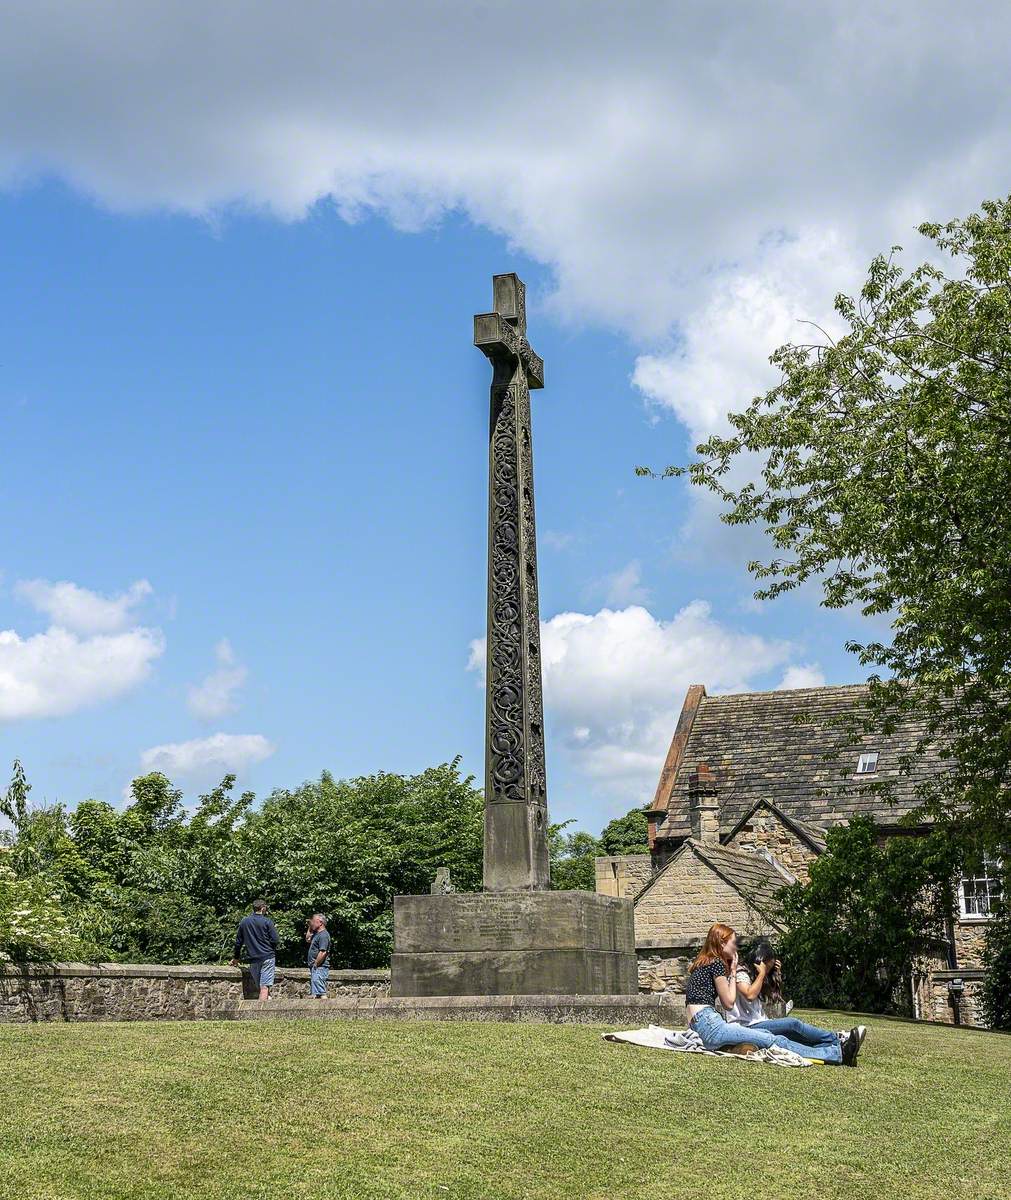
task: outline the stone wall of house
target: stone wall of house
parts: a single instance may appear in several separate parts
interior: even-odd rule
[[[639,990],[643,993],[670,992],[683,995],[686,980],[690,965],[699,949],[699,945],[645,948],[637,950],[638,964]]]
[[[741,895],[689,851],[680,855],[637,902],[634,916],[637,951],[669,947],[701,944],[712,924],[717,921],[729,923],[744,939],[771,932],[767,921],[748,904]]]
[[[956,920],[953,925],[953,939],[957,966],[961,969],[981,969],[984,961],[984,942],[988,922],[979,920],[973,921]]]
[[[808,846],[783,822],[772,812],[763,807],[756,810],[748,821],[727,844],[732,849],[755,852],[765,850],[771,853],[778,862],[805,884],[809,881],[809,866],[816,856]]]
[[[245,969],[216,966],[168,966],[144,964],[62,964],[21,967],[0,963],[0,1022],[207,1019],[230,1015],[239,1000],[257,996]],[[389,971],[330,971],[329,995],[379,996],[389,994]],[[280,968],[272,994],[280,999],[308,996],[308,970]]]
[[[982,994],[984,975],[983,970],[959,970],[937,969],[918,979],[919,1016],[923,1019],[952,1024],[958,1024],[983,1027],[985,1023],[982,1010]]]
[[[616,897],[634,897],[647,883],[654,872],[651,857],[646,854],[606,857],[595,858],[595,889],[598,894]]]

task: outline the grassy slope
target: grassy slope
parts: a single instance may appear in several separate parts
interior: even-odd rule
[[[562,1200],[677,1200],[681,1197],[903,1197],[1011,1197],[1011,1037],[875,1021],[858,1070],[818,1067],[803,1071],[679,1055],[605,1043],[595,1028],[488,1024],[285,1022],[0,1026],[0,1196],[3,1200],[279,1197],[490,1197]],[[821,1015],[834,1028],[846,1021]]]

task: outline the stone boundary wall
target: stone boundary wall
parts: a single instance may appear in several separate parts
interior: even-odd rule
[[[140,964],[36,964],[24,966],[0,963],[0,1022],[162,1020],[211,1019],[232,1016],[241,1000],[257,996],[246,969],[223,966],[179,966]],[[330,970],[328,994],[333,997],[381,997],[389,994],[389,970]],[[272,996],[286,1000],[308,997],[308,969],[278,968]]]

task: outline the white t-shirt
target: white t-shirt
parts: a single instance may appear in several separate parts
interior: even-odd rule
[[[747,970],[740,968],[735,976],[738,986],[737,998],[733,1007],[726,1011],[726,1020],[730,1023],[736,1023],[747,1026],[766,1019],[760,994],[753,1000],[748,1000],[740,991],[740,984],[750,985],[753,981]]]

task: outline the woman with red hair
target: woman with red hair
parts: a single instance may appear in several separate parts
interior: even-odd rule
[[[843,1047],[838,1037],[817,1046],[806,1045],[763,1029],[727,1022],[716,1008],[718,1000],[726,1012],[734,1008],[737,998],[738,947],[735,930],[718,922],[709,930],[704,946],[692,965],[685,987],[686,1013],[690,1027],[699,1037],[707,1050],[718,1050],[745,1042],[764,1049],[775,1046],[792,1051],[800,1056],[833,1064],[855,1065],[860,1039],[855,1029]]]

